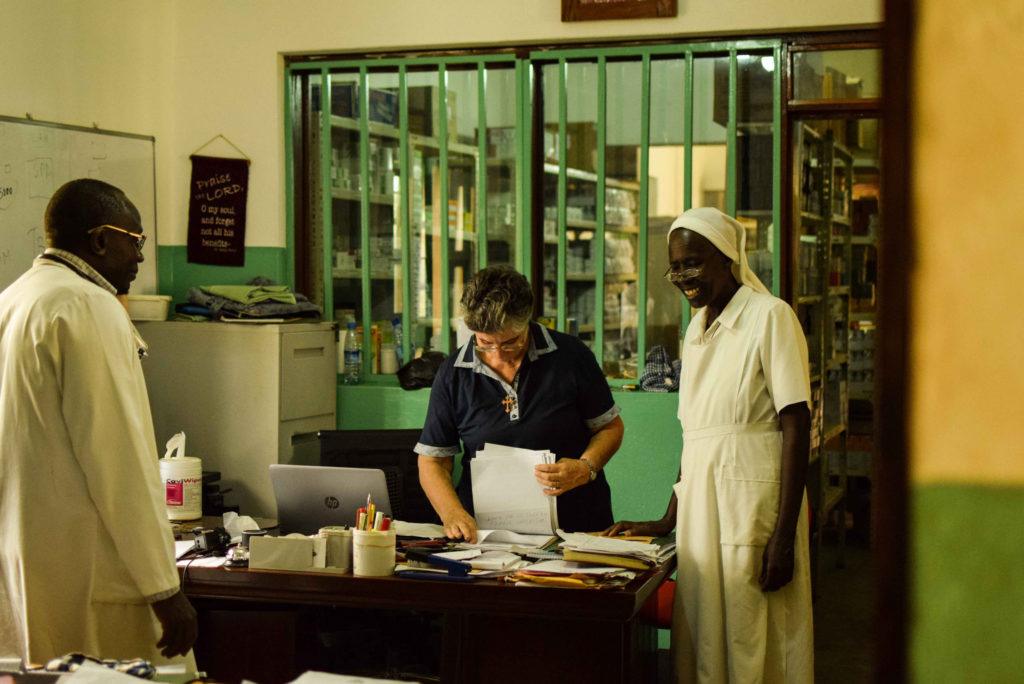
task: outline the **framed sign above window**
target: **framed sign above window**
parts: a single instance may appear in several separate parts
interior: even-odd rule
[[[671,17],[677,16],[677,0],[562,0],[562,22],[596,20]]]

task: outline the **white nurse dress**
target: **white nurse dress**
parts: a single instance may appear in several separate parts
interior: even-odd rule
[[[806,494],[801,506],[795,542],[794,580],[776,592],[763,592],[758,585],[764,547],[775,527],[779,509],[782,437],[777,412],[792,404],[810,401],[807,344],[794,311],[783,301],[743,285],[707,330],[705,308],[696,313],[685,334],[678,414],[684,431],[680,482],[674,485],[678,500],[677,527],[678,584],[672,631],[673,657],[679,682],[813,682],[813,644]]]

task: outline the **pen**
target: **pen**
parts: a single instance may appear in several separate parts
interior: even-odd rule
[[[373,530],[382,530],[383,520],[384,516],[382,511],[376,512],[373,524]]]

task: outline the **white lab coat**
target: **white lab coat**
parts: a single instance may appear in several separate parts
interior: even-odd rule
[[[0,294],[0,551],[0,656],[19,656],[36,664],[75,650],[106,658],[142,657],[164,664],[155,646],[162,629],[147,602],[169,597],[180,588],[173,555],[173,538],[164,508],[153,426],[134,330],[123,307],[112,294],[61,264],[37,258],[34,266]]]
[[[675,487],[678,500],[677,534],[678,582],[672,632],[673,657],[679,682],[813,682],[813,639],[806,496],[800,511],[795,544],[795,572],[792,582],[774,593],[764,593],[757,584],[764,548],[775,527],[779,509],[782,440],[777,412],[788,405],[810,400],[806,341],[793,310],[781,300],[742,286],[706,332],[706,308],[699,311],[689,325],[684,342],[679,407],[684,439],[680,481]]]

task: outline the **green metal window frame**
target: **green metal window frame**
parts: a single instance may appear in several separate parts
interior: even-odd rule
[[[284,104],[286,173],[287,273],[294,286],[295,240],[295,152],[293,142],[298,77],[320,78],[321,108],[320,187],[330,188],[331,132],[330,90],[333,73],[359,74],[359,162],[362,179],[369,178],[368,70],[393,67],[399,78],[400,215],[403,271],[409,274],[411,241],[408,106],[406,82],[410,67],[437,67],[439,102],[446,108],[447,70],[450,66],[476,66],[478,124],[476,181],[478,241],[476,267],[487,266],[487,221],[486,104],[488,66],[510,66],[514,69],[516,97],[516,176],[513,183],[516,220],[515,267],[528,276],[532,268],[532,234],[544,226],[532,226],[532,182],[534,85],[538,66],[547,63],[559,64],[559,171],[558,178],[557,327],[566,329],[566,128],[567,109],[566,74],[569,61],[595,61],[598,68],[596,228],[596,245],[595,310],[602,324],[595,326],[595,350],[603,354],[604,268],[607,114],[607,63],[609,59],[638,59],[641,64],[641,137],[638,276],[638,303],[647,301],[651,58],[677,57],[685,61],[684,104],[683,209],[692,208],[694,58],[715,55],[729,58],[728,113],[726,140],[726,209],[734,216],[737,209],[737,59],[742,54],[771,52],[775,65],[773,76],[772,263],[772,291],[778,296],[781,284],[782,124],[782,74],[784,49],[782,39],[750,40],[533,50],[523,56],[510,53],[321,60],[289,63],[285,69]],[[324,240],[324,297],[326,318],[333,318],[333,281],[330,261],[333,251],[333,202],[330,192],[323,192],[321,206]],[[451,353],[449,330],[451,315],[448,239],[448,212],[441,210],[442,266],[442,352]],[[371,317],[370,263],[368,258],[361,264],[363,345],[369,349]],[[440,194],[448,198],[448,117],[443,109],[439,118]],[[616,385],[638,382],[646,355],[646,306],[637,306],[637,380],[611,380]],[[402,358],[410,358],[412,324],[408,306],[413,294],[409,277],[403,278]],[[369,239],[369,182],[361,183],[360,238],[365,246]],[[690,320],[689,306],[681,302],[681,334]],[[370,354],[364,356],[364,376],[370,379]]]
[[[781,239],[782,107],[783,101],[781,71],[782,40],[770,39],[693,44],[537,50],[530,53],[531,66],[558,63],[559,167],[557,190],[558,248],[556,325],[561,331],[566,328],[565,259],[567,248],[566,219],[566,88],[567,64],[571,61],[595,61],[598,69],[596,231],[597,246],[595,260],[599,265],[595,281],[595,312],[602,324],[595,327],[594,348],[600,364],[603,351],[605,206],[606,188],[607,62],[609,58],[639,59],[641,63],[641,111],[640,168],[637,305],[637,379],[609,379],[610,384],[619,386],[638,383],[646,357],[646,306],[638,304],[646,302],[649,217],[650,79],[652,57],[677,57],[685,59],[686,75],[684,85],[684,169],[683,210],[692,208],[693,126],[694,103],[693,80],[695,57],[720,56],[729,58],[728,113],[726,140],[726,211],[736,216],[738,180],[736,153],[738,57],[742,54],[771,52],[775,65],[773,77],[772,261],[772,292],[778,296],[781,284]],[[682,301],[681,336],[690,320],[690,308]]]

